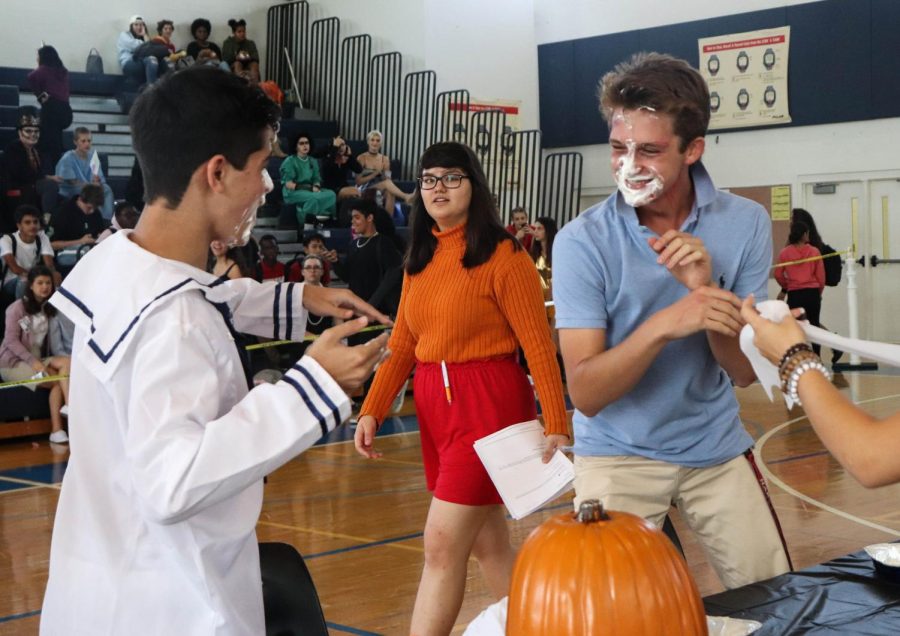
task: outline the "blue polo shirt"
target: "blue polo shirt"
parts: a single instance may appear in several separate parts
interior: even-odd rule
[[[746,451],[752,444],[738,417],[738,404],[728,376],[713,357],[704,331],[668,343],[632,390],[591,418],[576,409],[574,417],[575,454],[591,456],[636,455],[691,467],[704,467],[723,463]],[[605,329],[607,350],[621,343],[646,319],[690,293],[662,266],[646,240],[656,234],[639,224],[636,212],[617,192],[564,226],[555,239],[553,250],[553,295],[556,307],[556,326],[560,329]],[[690,169],[696,198],[692,210],[680,229],[702,239],[711,256],[714,281],[742,298],[753,292],[759,300],[765,299],[772,256],[771,222],[763,207],[749,200],[716,190],[705,168],[699,162]]]

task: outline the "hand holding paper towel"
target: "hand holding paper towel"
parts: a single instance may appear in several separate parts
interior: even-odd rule
[[[781,385],[778,368],[771,362],[764,357],[754,343],[755,332],[751,324],[746,324],[740,334],[740,348],[749,361],[756,375],[770,400],[774,400],[772,386],[779,390]],[[756,308],[762,317],[779,324],[785,317],[790,315],[790,309],[785,302],[776,300],[767,300],[757,304]],[[785,395],[788,408],[793,408],[793,401]]]
[[[812,326],[805,322],[799,322],[805,335],[810,341],[893,366],[900,366],[900,345],[886,343],[866,341],[836,335],[821,328]],[[752,327],[747,323],[740,334],[740,345],[743,352],[750,362],[757,376],[770,399],[773,399],[772,386],[780,389],[780,381],[777,367],[764,357],[754,344],[755,333]],[[755,306],[762,317],[779,324],[791,311],[783,301],[764,301]],[[793,401],[786,399],[789,408],[793,406]]]

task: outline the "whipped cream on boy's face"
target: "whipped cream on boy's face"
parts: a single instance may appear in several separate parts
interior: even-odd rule
[[[679,148],[680,140],[672,129],[672,118],[667,115],[660,115],[651,107],[642,107],[634,110],[616,109],[610,120],[611,165],[618,188],[626,202],[633,207],[641,207],[658,199],[666,189],[667,184],[675,180],[684,166],[684,157]]]
[[[245,211],[241,218],[241,220],[235,227],[231,237],[227,242],[227,246],[229,249],[236,246],[243,246],[249,243],[253,229],[256,223],[258,208],[265,203],[265,193],[272,191],[273,183],[266,169],[262,170],[262,179],[265,185],[265,192],[262,197],[254,201]]]
[[[626,142],[627,151],[623,156],[619,156],[615,172],[615,177],[618,188],[627,204],[635,208],[640,207],[656,199],[663,190],[664,184],[661,176],[652,168],[645,169],[635,164],[635,154],[638,146],[633,142]]]

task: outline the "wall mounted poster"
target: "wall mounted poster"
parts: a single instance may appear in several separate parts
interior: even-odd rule
[[[787,82],[790,26],[779,28],[698,39],[700,71],[708,83],[710,93],[711,113],[710,130],[782,124],[790,122]]]

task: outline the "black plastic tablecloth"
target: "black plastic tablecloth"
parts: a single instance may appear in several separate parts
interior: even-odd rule
[[[753,636],[779,636],[793,634],[872,636],[900,636],[900,583],[894,582],[875,572],[872,561],[865,552],[861,551],[800,571],[794,572],[704,598],[707,614],[760,621],[764,625]]]

